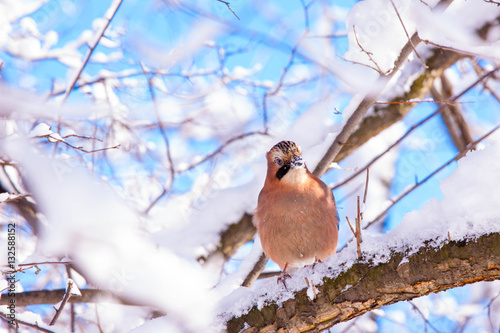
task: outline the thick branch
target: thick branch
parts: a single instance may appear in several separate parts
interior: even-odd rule
[[[16,306],[23,306],[45,304],[56,304],[60,302],[65,295],[66,291],[65,289],[60,289],[56,290],[49,290],[31,291],[14,294]],[[69,298],[68,303],[86,303],[109,302],[119,303],[125,305],[143,305],[126,300],[115,294],[110,291],[94,289],[84,289],[80,291],[83,296],[73,297]],[[0,305],[8,305],[11,297],[2,297],[0,300]]]
[[[228,229],[221,233],[221,240],[219,244],[216,249],[212,252],[205,258],[198,259],[202,261],[207,261],[215,256],[222,255],[226,260],[230,258],[237,251],[239,247],[252,240],[255,233],[256,229],[252,222],[252,215],[247,214],[245,213],[241,219],[236,223],[229,226]]]
[[[403,118],[416,104],[406,103],[393,103],[385,105],[375,105],[373,114],[364,118],[357,128],[348,139],[332,162],[339,162],[367,141]],[[410,90],[403,95],[396,98],[390,102],[400,102],[423,99],[429,92],[435,79],[441,76],[444,71],[458,60],[465,56],[451,51],[446,51],[436,48],[430,57],[426,59],[428,68],[418,77],[412,82]]]
[[[404,252],[394,252],[388,262],[376,265],[368,263],[357,263],[340,275],[323,279],[323,285],[316,286],[319,292],[315,300],[309,300],[306,289],[296,292],[295,297],[281,304],[271,303],[259,310],[256,305],[245,315],[230,320],[227,325],[228,332],[244,332],[283,332],[293,330],[294,332],[321,331],[341,322],[345,322],[379,307],[476,282],[496,280],[500,279],[500,234],[494,233],[469,241],[454,241],[444,244],[439,248],[424,246],[416,253],[407,257]]]

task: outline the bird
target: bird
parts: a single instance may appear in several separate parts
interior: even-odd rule
[[[278,280],[283,282],[286,288],[285,279],[291,277],[286,270],[290,268],[296,269],[308,265],[313,265],[326,259],[336,252],[338,239],[339,221],[334,195],[329,187],[316,176],[309,171],[302,157],[301,147],[292,141],[281,141],[272,147],[266,154],[267,164],[267,173],[263,188],[259,193],[257,207],[254,213],[253,222],[256,228],[265,254],[281,268],[282,272]]]

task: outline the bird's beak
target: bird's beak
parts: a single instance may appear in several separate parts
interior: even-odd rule
[[[293,160],[290,162],[290,166],[293,168],[299,168],[305,165],[304,164],[302,157],[299,155],[300,156],[295,156]]]

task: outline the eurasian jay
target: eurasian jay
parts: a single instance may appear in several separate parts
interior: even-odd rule
[[[271,148],[267,155],[267,177],[258,198],[258,203],[253,222],[257,229],[263,249],[266,255],[279,265],[282,270],[281,280],[289,276],[285,270],[289,267],[301,267],[324,260],[336,252],[338,239],[338,229],[339,221],[337,213],[335,200],[331,190],[326,184],[308,170],[302,159],[300,147],[291,141],[281,141]]]

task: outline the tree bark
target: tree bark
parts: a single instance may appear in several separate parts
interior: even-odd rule
[[[47,290],[31,291],[18,293],[14,293],[14,297],[10,297],[6,294],[3,294],[0,300],[0,305],[8,305],[11,299],[15,299],[15,306],[22,306],[46,304],[56,304],[62,301],[65,293],[65,289],[58,289],[56,290]],[[134,305],[139,306],[144,305],[132,301],[126,300],[117,294],[107,290],[91,289],[80,289],[82,296],[73,295],[68,301],[70,303],[99,303],[103,302],[112,303],[117,303],[125,305]]]
[[[425,245],[418,252],[407,257],[404,252],[395,252],[386,263],[375,265],[368,263],[358,262],[345,272],[333,277],[325,277],[322,285],[316,286],[319,291],[315,300],[310,300],[305,289],[296,292],[294,298],[281,304],[273,302],[260,309],[255,306],[245,315],[229,320],[227,324],[228,332],[295,332],[322,331],[338,323],[348,321],[367,312],[380,307],[476,282],[496,280],[500,279],[500,234],[493,233],[474,240],[452,241],[435,248]]]

